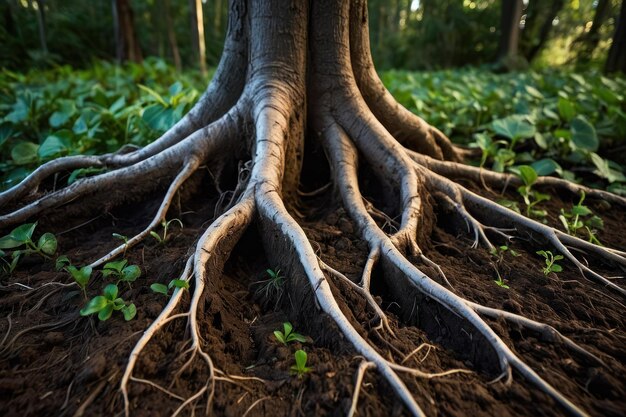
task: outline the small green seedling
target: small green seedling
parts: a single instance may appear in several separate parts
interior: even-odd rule
[[[536,205],[543,201],[550,200],[550,196],[536,191],[532,189],[533,184],[538,180],[538,174],[531,166],[523,165],[518,167],[516,175],[523,181],[524,185],[520,186],[517,190],[524,200],[526,207],[526,216],[529,217],[545,218],[548,213],[544,210],[540,210],[535,208]]]
[[[100,321],[105,321],[109,319],[114,311],[121,311],[126,321],[132,320],[136,314],[136,306],[132,303],[128,304],[121,298],[117,297],[118,293],[118,287],[114,284],[109,284],[103,289],[103,294],[92,298],[80,312],[81,316],[86,316],[97,313]]]
[[[72,265],[68,265],[65,269],[72,277],[77,283],[80,287],[86,299],[87,298],[86,287],[90,279],[92,272],[92,266],[84,266],[79,269]]]
[[[264,294],[266,299],[276,299],[277,304],[282,295],[283,290],[283,286],[284,280],[282,275],[280,269],[276,269],[275,271],[271,269],[266,269],[269,279],[256,282],[254,283],[261,286],[256,290],[256,294]]]
[[[125,259],[121,259],[123,260],[107,263],[104,267],[102,273],[105,278],[112,277],[117,279],[117,283],[122,282],[127,282],[130,286],[130,283],[135,281],[141,274],[140,268],[136,265],[127,265],[128,261]]]
[[[596,236],[597,231],[604,228],[603,220],[592,212],[587,206],[583,205],[584,200],[586,196],[583,190],[580,201],[568,211],[561,209],[561,213],[558,217],[569,235],[576,236],[583,227],[588,235],[589,242],[599,245],[601,245]]]
[[[34,231],[37,225],[36,222],[19,226],[12,231],[7,235],[0,238],[0,257],[4,262],[3,269],[10,274],[14,271],[22,255],[37,254],[48,260],[57,250],[57,240],[54,234],[50,233],[45,233],[38,239],[36,243],[32,240]],[[11,260],[5,259],[9,255],[2,249],[12,249],[11,256]]]
[[[557,273],[563,270],[562,266],[556,264],[556,262],[565,258],[561,255],[555,255],[550,251],[541,250],[536,252],[538,254],[544,257],[546,266],[542,268],[543,273],[547,276],[551,272]]]
[[[291,366],[291,373],[297,375],[300,379],[306,373],[311,372],[312,368],[306,366],[307,360],[307,353],[303,350],[297,350],[294,354],[296,364]]]
[[[497,273],[498,279],[493,281],[502,288],[507,289],[511,288],[506,284],[505,284],[504,280],[498,270],[496,270],[496,275]]]
[[[55,271],[59,271],[63,270],[66,266],[71,265],[71,261],[69,259],[67,255],[61,255],[56,259],[55,264]]]
[[[510,248],[506,245],[502,245],[500,246],[494,247],[490,252],[491,255],[496,259],[496,263],[500,263],[503,261],[505,253],[509,253],[513,256],[516,257],[521,255],[516,251]]]
[[[293,327],[291,323],[287,322],[283,323],[284,332],[277,330],[274,331],[274,335],[278,341],[286,345],[291,342],[298,341],[302,343],[306,343],[306,338],[302,335],[293,331]]]
[[[163,228],[163,236],[159,235],[157,232],[153,231],[149,232],[151,236],[156,239],[159,244],[163,244],[166,242],[168,235],[168,230],[171,224],[175,222],[179,224],[181,228],[183,228],[183,224],[181,220],[180,220],[176,218],[168,221],[163,220],[161,224]]]
[[[151,284],[150,288],[151,288],[153,292],[165,295],[166,297],[169,296],[169,292],[172,288],[187,289],[189,288],[189,284],[187,281],[180,279],[173,279],[167,286],[163,284],[159,283],[155,283]]]

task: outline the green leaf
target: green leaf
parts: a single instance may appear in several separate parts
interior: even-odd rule
[[[25,242],[14,239],[12,236],[8,235],[1,238],[0,239],[0,249],[13,249],[17,247],[22,246]]]
[[[127,306],[122,308],[122,312],[124,316],[125,321],[129,321],[133,319],[135,317],[136,313],[136,307],[132,302],[131,304]]]
[[[31,240],[32,236],[37,225],[37,222],[33,223],[30,223],[19,226],[13,230],[10,234],[11,237],[17,241],[26,242]]]
[[[561,272],[563,269],[560,265],[556,264],[553,264],[550,268],[552,272]],[[555,258],[556,260],[556,257]]]
[[[133,282],[141,275],[141,271],[139,267],[136,265],[132,265],[125,267],[122,272],[122,280],[128,282]]]
[[[114,304],[112,303],[107,303],[107,305],[100,310],[98,314],[98,317],[100,321],[104,321],[108,320],[111,316],[113,312],[114,308]]]
[[[303,350],[300,349],[295,352],[295,355],[294,353],[297,368],[301,371],[306,369],[307,357],[307,353]]]
[[[519,171],[519,175],[522,180],[526,185],[526,186],[530,186],[534,184],[536,181],[538,177],[537,172],[530,166],[526,165],[522,165],[518,167]]]
[[[89,281],[92,271],[92,266],[85,266],[78,270],[75,266],[69,265],[66,269],[77,283],[82,287],[85,287]]]
[[[302,343],[305,343],[306,341],[306,337],[298,333],[292,333],[291,336],[292,340],[294,340],[298,341]]]
[[[285,339],[283,333],[282,334],[279,330],[275,330],[277,331],[274,331],[274,335],[278,341],[284,344],[287,344]]]
[[[54,234],[50,233],[44,233],[40,238],[37,245],[42,252],[47,255],[52,255],[56,252],[57,248],[57,240]]]
[[[293,326],[288,322],[284,322],[283,325],[285,337],[286,336],[288,337],[291,333],[293,329]]]
[[[174,112],[171,108],[166,108],[159,104],[154,104],[145,108],[142,114],[142,118],[151,129],[159,131],[164,131],[176,124],[177,118]]]
[[[65,267],[71,264],[71,263],[67,255],[61,255],[56,259],[55,264],[55,269],[58,271],[62,270]]]
[[[104,265],[103,275],[107,276],[113,273],[121,274],[122,269],[125,267],[128,261],[125,259],[121,259],[123,260],[108,263]]]
[[[585,216],[591,214],[592,212],[589,208],[583,205],[577,205],[572,207],[571,211],[574,215]]]
[[[562,168],[557,162],[549,158],[545,158],[531,163],[531,166],[539,176],[544,176],[549,175],[555,172],[562,173]]]
[[[172,287],[184,289],[188,289],[189,288],[189,284],[187,281],[179,279],[174,279],[168,284],[168,288],[172,288]]]
[[[491,126],[495,133],[508,138],[515,142],[519,139],[531,137],[535,135],[536,131],[535,127],[527,121],[526,116],[520,115],[514,115],[505,118],[496,120],[492,122]]]
[[[38,154],[37,154],[39,146],[31,142],[21,142],[14,146],[11,151],[11,156],[15,164],[20,165],[25,165],[37,162],[38,158]]]
[[[168,107],[169,105],[163,98],[161,95],[152,89],[144,85],[140,84],[137,84],[139,88],[147,93],[151,96],[164,107]]]
[[[80,316],[86,316],[95,313],[101,310],[108,304],[108,300],[103,296],[96,296],[90,300],[84,308],[80,310]]]
[[[67,100],[62,100],[60,106],[59,110],[55,111],[49,118],[49,122],[51,126],[56,128],[61,126],[65,124],[76,112],[76,108],[74,102]]]
[[[575,107],[572,102],[567,99],[560,97],[557,105],[560,116],[566,121],[568,122],[573,119],[576,113]]]
[[[150,287],[153,292],[162,294],[167,296],[168,294],[168,288],[166,285],[159,283],[152,283]]]
[[[52,135],[48,136],[38,149],[38,156],[41,158],[49,158],[58,154],[66,151],[70,146],[69,140],[57,134]]]
[[[598,138],[594,127],[582,116],[577,116],[571,123],[572,141],[577,147],[591,151],[596,151],[599,146]]]
[[[113,284],[109,284],[104,288],[103,293],[104,295],[107,299],[112,301],[116,299],[118,294],[118,289],[117,285]]]

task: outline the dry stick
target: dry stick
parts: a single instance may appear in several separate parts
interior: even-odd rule
[[[374,363],[364,360],[360,364],[356,374],[355,389],[353,394],[351,406],[347,414],[347,417],[353,417],[356,411],[358,400],[358,398],[365,372],[368,368],[375,367]]]
[[[466,300],[449,291],[431,279],[409,262],[398,250],[367,213],[360,197],[356,171],[356,150],[345,134],[338,125],[331,123],[327,129],[327,137],[324,143],[327,148],[327,155],[331,156],[331,166],[335,167],[335,178],[343,198],[346,209],[359,227],[365,240],[372,245],[381,245],[381,254],[412,282],[419,291],[432,298],[448,309],[469,321],[486,339],[492,346],[498,355],[501,368],[510,381],[512,364],[526,379],[532,382],[558,402],[569,412],[573,415],[581,417],[588,415],[571,402],[545,381],[515,355],[483,320],[466,304]]]
[[[608,365],[597,356],[585,349],[569,338],[563,335],[552,326],[526,318],[526,317],[498,309],[488,307],[472,302],[468,301],[467,304],[479,313],[495,319],[501,318],[538,333],[548,341],[555,343],[560,342],[580,355],[596,363],[608,368]]]
[[[183,184],[196,170],[201,162],[192,155],[175,178],[171,183],[154,218],[144,230],[97,260],[89,265],[94,268],[114,258],[128,250],[148,236],[152,230],[165,220],[169,208],[174,198],[176,193]]]
[[[492,188],[501,187],[506,184],[519,185],[523,185],[521,179],[512,174],[500,173],[495,172],[454,162],[444,161],[439,161],[424,155],[419,154],[410,150],[406,149],[406,153],[417,163],[435,173],[450,179],[455,178],[464,178],[479,182],[482,177]],[[573,183],[569,181],[553,177],[546,176],[542,176],[537,179],[535,184],[541,186],[554,187],[560,189],[564,189],[576,195],[580,195],[583,191],[588,196],[596,199],[603,200],[626,207],[626,198],[603,190],[594,189]]]

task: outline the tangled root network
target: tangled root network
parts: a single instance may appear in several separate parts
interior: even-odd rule
[[[608,297],[626,297],[626,290],[581,261],[582,252],[616,266],[626,267],[626,252],[592,244],[504,208],[461,185],[457,179],[468,179],[492,188],[518,183],[517,178],[460,164],[462,153],[439,131],[397,104],[376,75],[369,51],[366,5],[363,1],[322,0],[310,2],[292,1],[231,0],[229,30],[222,59],[212,82],[199,102],[182,120],[146,148],[98,156],[74,156],[59,158],[40,167],[21,183],[0,194],[0,227],[5,228],[79,201],[96,201],[106,192],[108,201],[122,203],[131,194],[144,195],[164,186],[167,190],[156,213],[144,230],[90,264],[93,268],[111,260],[143,241],[165,218],[180,188],[202,167],[234,179],[235,187],[222,193],[219,215],[211,221],[187,259],[182,277],[191,284],[188,304],[178,288],[158,317],[145,331],[130,354],[120,385],[127,416],[132,410],[128,388],[133,384],[148,384],[182,401],[174,416],[203,398],[210,407],[218,381],[252,385],[262,379],[226,374],[213,363],[200,330],[198,314],[206,283],[220,278],[221,269],[246,229],[254,223],[259,231],[267,257],[292,281],[290,290],[304,292],[364,360],[358,369],[350,414],[354,414],[365,371],[374,370],[390,386],[412,416],[424,416],[420,402],[408,388],[402,378],[434,378],[471,370],[455,369],[433,375],[393,361],[356,330],[336,300],[335,282],[342,281],[362,297],[378,320],[376,330],[382,338],[395,338],[394,327],[370,290],[374,267],[381,267],[388,286],[404,296],[402,309],[411,310],[419,300],[433,300],[463,323],[464,331],[489,346],[502,380],[509,384],[516,373],[552,398],[568,414],[585,417],[587,413],[553,387],[508,347],[484,318],[507,321],[541,335],[544,340],[562,345],[602,367],[603,361],[550,326],[507,311],[487,307],[460,296],[437,263],[427,257],[419,245],[428,239],[433,212],[440,207],[463,220],[458,233],[472,232],[474,248],[480,245],[493,251],[495,240],[528,237],[551,246],[577,267],[584,276],[601,284]],[[330,170],[333,189],[369,250],[360,281],[356,282],[323,261],[292,214],[298,214],[300,175],[307,148],[323,148]],[[209,378],[199,391],[186,399],[149,380],[133,377],[133,371],[144,349],[166,324],[179,319],[187,320],[190,343],[177,377],[199,360],[209,368]],[[359,163],[378,179],[399,220],[365,199],[360,190]],[[621,208],[626,206],[625,198],[553,178],[542,178],[537,184],[573,194],[582,193]],[[59,189],[43,189],[44,180],[58,173],[85,167],[104,168],[104,172]],[[241,161],[238,170],[222,161],[234,159]],[[396,225],[392,232],[382,229],[381,221]],[[437,274],[430,276],[419,268],[423,266]]]

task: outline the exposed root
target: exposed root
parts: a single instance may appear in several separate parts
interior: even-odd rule
[[[477,183],[482,183],[492,188],[498,188],[502,189],[509,185],[517,187],[523,184],[520,178],[512,174],[495,172],[451,161],[440,161],[425,155],[417,153],[407,149],[406,152],[416,163],[432,171],[449,179],[457,179],[461,178],[471,180]],[[622,207],[626,207],[626,198],[603,190],[594,189],[557,178],[548,176],[542,176],[537,179],[535,185],[541,187],[549,187],[559,190],[564,190],[576,196],[580,196],[584,192],[588,197],[609,202],[618,205]]]
[[[355,386],[351,404],[351,406],[347,414],[347,417],[353,417],[356,411],[358,400],[359,394],[362,384],[365,373],[367,369],[375,367],[374,363],[363,360],[358,367],[355,382]]]

